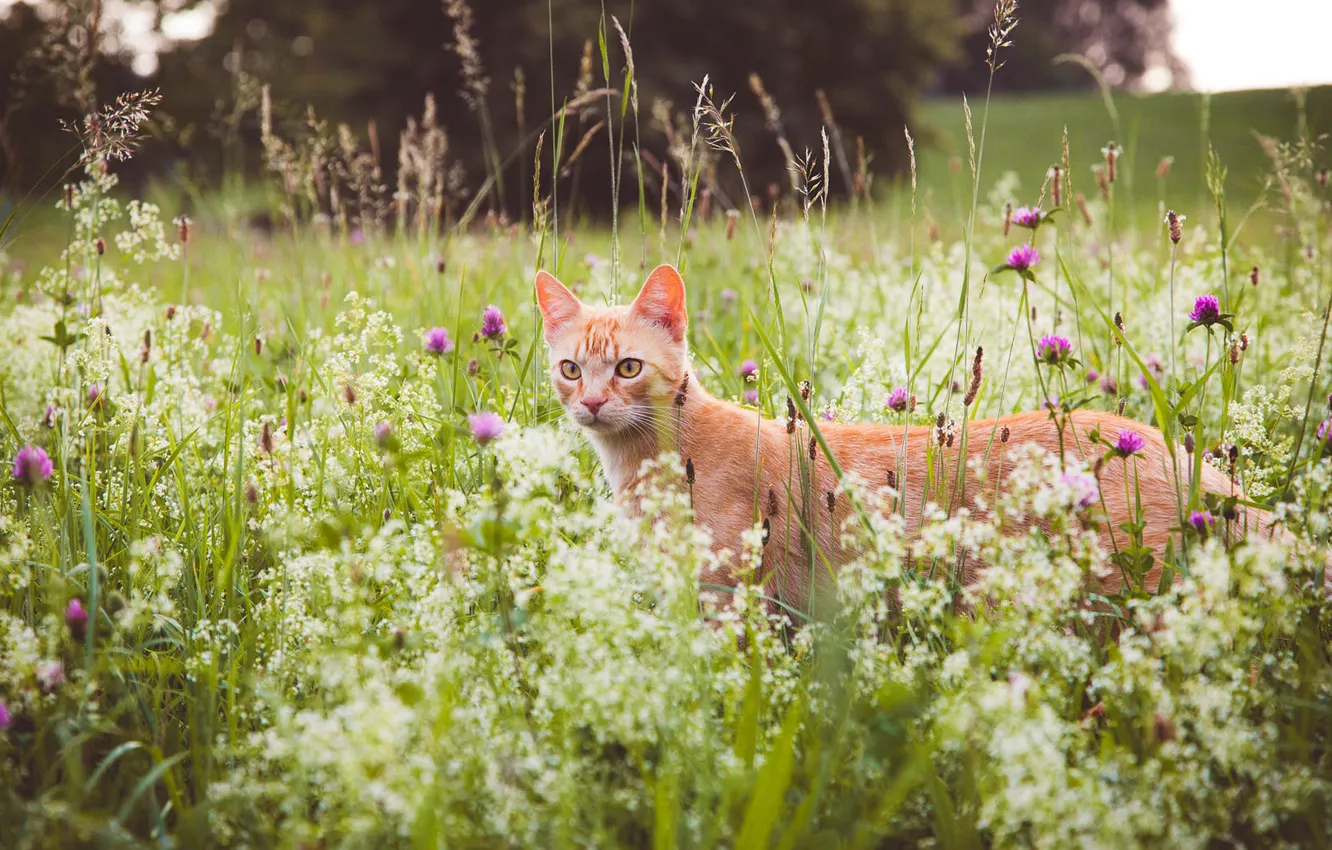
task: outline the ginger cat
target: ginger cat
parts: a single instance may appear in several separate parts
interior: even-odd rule
[[[685,284],[674,267],[664,264],[651,273],[632,306],[587,306],[550,274],[538,271],[535,284],[549,349],[552,383],[567,413],[591,439],[618,501],[629,502],[643,463],[676,446],[693,470],[692,497],[696,519],[710,529],[715,547],[740,552],[743,532],[766,520],[770,529],[763,556],[763,582],[783,599],[805,600],[810,581],[799,526],[803,490],[797,457],[814,477],[807,488],[819,503],[815,534],[820,552],[835,566],[845,558],[837,533],[851,508],[846,498],[834,499],[831,523],[825,495],[837,491],[835,475],[821,449],[810,464],[807,430],[789,433],[786,421],[762,419],[760,413],[710,396],[700,384],[687,358]],[[933,427],[819,422],[820,429],[841,468],[875,484],[884,483],[890,470],[905,469],[905,481],[895,481],[905,501],[908,529],[919,529],[928,442],[936,438]],[[1087,447],[1086,432],[1098,427],[1104,438],[1113,442],[1121,430],[1136,430],[1146,441],[1136,463],[1145,522],[1143,542],[1159,559],[1147,575],[1146,587],[1157,587],[1165,544],[1178,520],[1175,483],[1161,431],[1109,413],[1075,410],[1064,425],[1065,448],[1072,457],[1072,430]],[[1058,427],[1046,411],[972,422],[965,445],[969,460],[983,455],[995,429],[1007,426],[1010,446],[1034,442],[1055,453],[1060,447]],[[1109,521],[1121,545],[1126,541],[1118,526],[1130,520],[1135,507],[1125,494],[1125,463],[1104,464],[1098,476]],[[1203,489],[1223,496],[1239,492],[1219,469],[1203,464]],[[1266,515],[1244,510],[1235,527],[1266,528]],[[998,481],[1003,453],[989,452],[987,481]],[[968,471],[963,502],[969,505],[978,489],[978,479]],[[1100,591],[1113,592],[1121,583],[1119,571],[1100,580]],[[724,573],[700,576],[703,583],[732,585],[735,578]],[[953,481],[956,477],[957,448],[942,447]],[[1103,522],[1101,535],[1104,551],[1115,551]],[[1104,450],[1096,447],[1086,453],[1094,458]],[[968,582],[977,564],[968,564]]]

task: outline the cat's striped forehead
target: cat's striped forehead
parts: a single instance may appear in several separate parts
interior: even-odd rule
[[[581,330],[575,350],[575,355],[578,360],[597,359],[609,361],[618,360],[621,346],[620,337],[627,330],[624,326],[623,317],[612,312],[606,311],[588,317]]]

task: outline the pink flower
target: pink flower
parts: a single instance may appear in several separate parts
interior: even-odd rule
[[[0,701],[0,732],[8,729],[12,722],[12,717],[8,707],[3,701]]]
[[[89,615],[78,598],[70,599],[65,612],[65,620],[75,641],[82,641],[85,636]]]
[[[505,429],[505,421],[494,412],[484,411],[468,415],[468,421],[472,436],[479,444],[484,445],[502,435]]]
[[[1091,384],[1096,383],[1100,377],[1098,371],[1095,369],[1089,369],[1086,374],[1085,379],[1086,383]]]
[[[1189,515],[1188,523],[1197,531],[1201,534],[1205,534],[1214,527],[1216,523],[1216,518],[1209,511],[1203,510],[1201,511],[1194,511]]]
[[[1123,430],[1118,433],[1116,441],[1112,448],[1115,453],[1122,457],[1128,457],[1139,453],[1145,446],[1145,439],[1137,432],[1133,430]]]
[[[909,392],[905,386],[896,386],[890,393],[885,403],[887,409],[900,413],[905,411],[909,404]]]
[[[757,375],[759,368],[757,363],[751,359],[746,359],[741,364],[738,370],[738,374],[745,380],[751,380]]]
[[[1014,210],[1011,217],[1012,223],[1018,226],[1035,230],[1043,220],[1043,212],[1039,206],[1034,207],[1022,206]]]
[[[504,317],[499,308],[494,305],[489,305],[484,309],[481,335],[488,339],[497,339],[506,333],[507,327]]]
[[[756,389],[745,390],[743,397],[746,404],[753,405],[757,405],[759,400],[759,395]]]
[[[1059,365],[1066,360],[1071,352],[1071,342],[1066,338],[1055,335],[1045,335],[1037,342],[1037,355],[1039,360],[1050,365]]]
[[[434,327],[425,334],[425,347],[428,352],[437,356],[445,354],[453,350],[453,344],[449,338],[447,330],[442,327]]]
[[[19,450],[12,463],[12,477],[20,484],[31,489],[50,479],[53,473],[53,464],[47,452],[41,447],[29,444]]]
[[[1012,269],[1020,271],[1028,270],[1038,264],[1040,260],[1040,254],[1031,244],[1026,243],[1016,247],[1007,255],[1007,266]]]
[[[1094,475],[1087,472],[1079,472],[1075,473],[1064,473],[1061,477],[1062,482],[1069,488],[1071,497],[1076,507],[1084,509],[1089,507],[1097,501],[1100,495],[1098,483]]]
[[[1204,294],[1196,298],[1193,309],[1187,316],[1191,321],[1210,326],[1220,319],[1221,315],[1220,307],[1218,298],[1212,294]]]

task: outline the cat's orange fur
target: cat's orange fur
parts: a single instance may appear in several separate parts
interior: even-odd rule
[[[786,422],[762,419],[758,412],[712,397],[700,384],[687,362],[685,288],[677,271],[668,265],[653,271],[633,305],[623,307],[586,306],[552,276],[540,271],[535,283],[550,352],[551,379],[564,407],[591,439],[618,500],[629,500],[644,462],[673,447],[695,469],[692,497],[696,518],[710,529],[716,547],[740,552],[742,534],[767,518],[771,532],[763,556],[766,583],[784,599],[803,600],[810,581],[799,529],[804,492],[813,493],[817,546],[834,566],[845,558],[837,533],[851,508],[845,497],[835,499],[830,523],[826,495],[837,490],[834,473],[821,449],[810,463],[807,430],[788,433]],[[885,484],[890,470],[906,479],[895,482],[905,501],[907,529],[919,529],[926,486],[934,502],[947,502],[948,489],[937,493],[937,479],[927,483],[926,444],[937,436],[933,427],[820,422],[820,429],[841,468],[873,484]],[[1122,429],[1137,430],[1147,442],[1135,465],[1145,522],[1144,544],[1155,551],[1158,561],[1147,577],[1147,587],[1156,587],[1170,527],[1178,525],[1177,491],[1165,443],[1159,430],[1107,413],[1077,410],[1064,421],[1064,451],[1093,460],[1105,451],[1090,445],[1086,434],[1095,428],[1111,442]],[[995,482],[1002,482],[1005,455],[1015,446],[1033,442],[1054,453],[1060,449],[1059,429],[1047,412],[971,422],[965,442],[958,433],[954,448],[938,447],[946,459],[946,489],[955,486],[959,447],[965,445],[968,458],[987,457],[986,489],[992,503]],[[1121,546],[1127,541],[1119,527],[1130,520],[1134,507],[1125,487],[1126,463],[1116,460],[1103,464],[1098,476],[1108,519],[1101,534],[1106,552],[1113,551],[1112,528]],[[1239,492],[1223,472],[1204,463],[1201,483],[1206,491],[1227,495]],[[642,361],[642,373],[627,380],[614,371],[626,357]],[[982,485],[969,471],[959,503],[970,506]],[[1252,510],[1231,527],[1266,528],[1267,516]],[[719,574],[701,576],[704,583],[730,584],[734,579],[724,567]],[[1116,590],[1121,580],[1118,570],[1102,579],[1101,590]],[[801,457],[814,476],[805,491],[800,478]],[[1010,429],[1009,443],[1002,450],[995,435],[1001,425]],[[577,364],[577,379],[566,377],[564,360]]]

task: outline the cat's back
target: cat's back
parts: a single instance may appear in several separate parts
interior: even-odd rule
[[[924,455],[930,446],[955,456],[965,448],[968,457],[991,453],[997,444],[1017,445],[1036,444],[1048,451],[1078,458],[1089,464],[1105,453],[1121,432],[1132,431],[1143,437],[1142,459],[1155,465],[1169,456],[1166,442],[1160,431],[1154,427],[1110,412],[1082,410],[1056,414],[1043,410],[972,421],[965,425],[966,435],[963,439],[963,426],[957,423],[899,425],[864,423],[820,423],[820,430],[841,465],[855,468],[865,462],[879,465],[887,456],[906,457]]]

